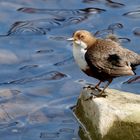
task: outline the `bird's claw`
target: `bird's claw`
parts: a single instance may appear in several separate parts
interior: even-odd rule
[[[96,97],[101,97],[106,98],[108,95],[103,92],[102,94],[98,93],[100,94],[96,95]],[[95,96],[95,95],[94,94],[94,96]]]
[[[88,101],[93,99],[94,98],[92,94],[90,97],[84,100],[84,101]]]
[[[104,98],[105,98],[109,95],[105,94],[102,90],[99,94],[96,94],[92,92],[90,94],[92,95],[88,98],[84,100],[87,101],[91,100],[95,98],[101,98],[99,97]]]
[[[86,85],[88,86],[83,87],[83,89],[88,88],[86,89],[96,90],[97,89],[100,93],[102,91],[99,87],[91,85]]]

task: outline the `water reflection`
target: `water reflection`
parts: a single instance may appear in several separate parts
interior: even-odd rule
[[[90,13],[88,14],[96,13],[100,13],[106,11],[105,9],[91,7],[83,9],[42,9],[30,8],[22,7],[24,8],[20,8],[16,10],[19,11],[24,12],[30,14],[35,14],[33,13],[38,14],[47,14],[52,16],[56,16],[58,13],[58,16],[69,16],[69,15],[73,16],[81,14],[86,14]]]
[[[140,27],[136,27],[133,31],[134,35],[139,36],[140,36]]]
[[[60,9],[62,10],[56,9],[44,9],[26,8],[21,8],[17,10],[20,11],[32,14],[34,13],[39,14],[45,14],[51,16],[50,18],[41,19],[24,21],[20,21],[16,22],[12,25],[10,29],[7,33],[6,36],[13,35],[21,35],[19,34],[28,35],[26,34],[31,35],[35,34],[40,35],[45,35],[46,33],[52,29],[60,27],[68,26],[69,25],[76,24],[82,22],[82,21],[87,19],[91,14],[97,14],[106,11],[106,10],[98,8],[89,8],[72,10],[70,9]],[[58,14],[59,16],[56,15]]]
[[[123,82],[129,84],[134,83],[140,83],[140,76],[136,76],[132,78],[131,78],[125,82]]]
[[[123,24],[119,23],[112,23],[114,24],[111,24],[108,26],[108,30],[110,30],[114,31],[118,29],[122,29],[123,28]]]
[[[35,82],[43,80],[46,81],[55,80],[59,80],[64,78],[68,76],[64,74],[56,71],[50,71],[52,72],[48,72],[32,77],[27,77],[22,79],[14,80],[2,83],[0,83],[0,85],[13,84],[27,84],[29,82]]]
[[[120,8],[124,6],[125,6],[125,4],[117,2],[110,0],[106,0],[108,6],[112,7],[113,8]]]
[[[122,15],[132,18],[140,18],[140,10],[135,10],[133,11],[127,12]]]

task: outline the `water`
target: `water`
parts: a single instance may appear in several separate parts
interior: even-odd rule
[[[84,140],[84,137],[78,123],[74,117],[70,108],[75,105],[78,97],[82,88],[85,83],[96,83],[97,80],[86,76],[80,70],[73,60],[72,51],[72,45],[65,40],[71,36],[74,31],[80,29],[85,29],[90,31],[99,37],[104,37],[110,33],[116,34],[119,40],[125,47],[134,51],[140,54],[140,38],[140,11],[139,0],[132,1],[128,0],[113,1],[109,0],[78,0],[80,1],[71,0],[67,1],[63,0],[19,0],[1,0],[0,3],[0,55],[0,107],[0,139],[5,140]],[[140,67],[138,67],[136,71],[137,75],[132,77],[121,77],[114,80],[110,87],[113,88],[125,91],[129,91],[140,95],[140,90],[139,86],[140,82]]]

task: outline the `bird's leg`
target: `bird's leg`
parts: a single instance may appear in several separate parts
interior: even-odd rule
[[[103,91],[99,88],[99,84],[100,85],[102,81],[100,81],[94,86],[90,86],[90,85],[86,88],[90,88],[91,90],[95,90],[96,88],[99,92]],[[90,100],[93,98],[95,98],[95,96],[96,96],[94,92],[96,91],[94,91],[90,93],[92,95],[90,97],[85,100],[85,101]],[[98,95],[97,94],[97,96],[98,96]]]
[[[99,84],[100,85],[102,81],[99,81],[95,86],[94,88],[99,90],[100,91],[102,90],[99,88]]]
[[[114,79],[109,79],[108,83],[107,83],[103,89],[97,96],[98,97],[106,97],[107,96],[104,92],[105,90],[109,85],[112,81]]]
[[[90,89],[94,88],[93,89],[97,88],[95,89],[98,89],[100,91],[99,94],[96,94],[91,92],[91,96],[84,101],[91,100],[92,98],[101,97],[106,97],[107,96],[104,92],[105,90],[109,85],[112,81],[114,79],[109,79],[108,82],[103,89],[102,91],[99,87],[99,85],[100,85],[102,81],[99,81],[96,86],[91,88],[90,86]],[[89,88],[89,87],[88,86],[88,88]]]
[[[99,81],[95,86],[89,85],[85,88],[89,88],[93,90],[96,89],[100,91],[102,90],[99,88],[99,84],[100,85],[102,81]]]

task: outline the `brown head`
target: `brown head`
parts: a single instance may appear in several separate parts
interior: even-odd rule
[[[74,33],[72,38],[70,39],[74,41],[74,43],[76,43],[80,41],[81,43],[81,41],[85,43],[87,45],[87,49],[88,48],[94,44],[96,40],[96,38],[89,32],[85,30],[79,30]]]

